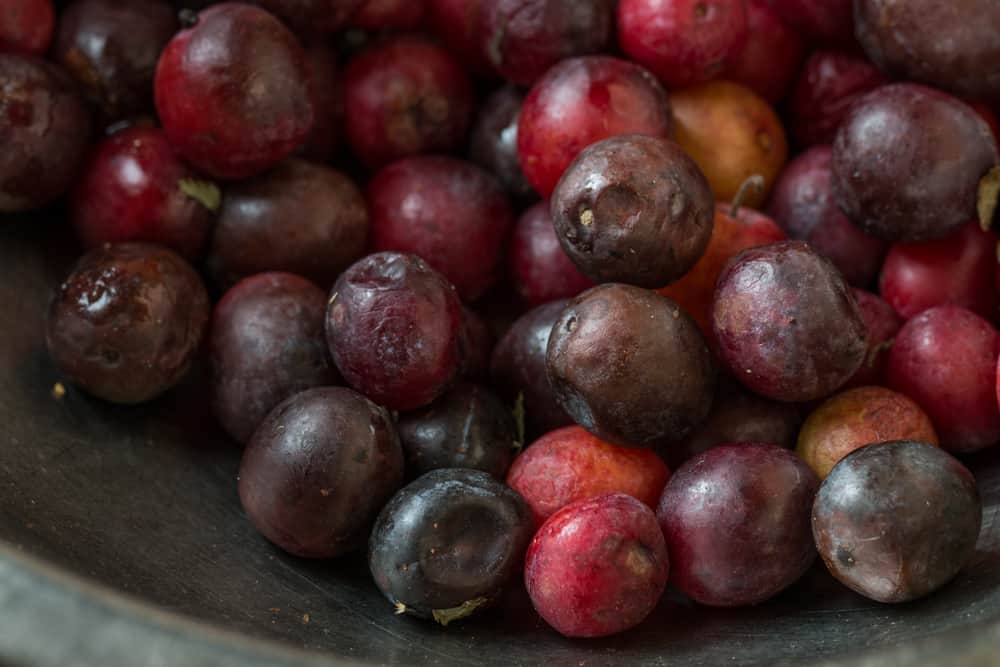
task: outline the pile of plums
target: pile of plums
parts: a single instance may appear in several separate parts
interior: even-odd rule
[[[152,0],[5,0],[0,13],[0,213],[22,225],[43,207],[69,221],[85,252],[51,301],[45,337],[60,378],[96,398],[124,405],[150,401],[175,387],[195,363],[208,365],[213,414],[242,451],[237,493],[250,522],[268,541],[301,558],[333,558],[366,547],[372,576],[393,611],[449,624],[491,604],[521,576],[537,612],[558,632],[573,637],[604,636],[636,626],[657,605],[668,583],[699,604],[724,607],[762,603],[795,583],[819,556],[836,580],[882,603],[913,600],[944,586],[967,562],[977,541],[983,511],[973,476],[956,458],[1000,443],[997,237],[992,229],[1000,197],[1000,2],[985,0],[263,0],[243,3]]]

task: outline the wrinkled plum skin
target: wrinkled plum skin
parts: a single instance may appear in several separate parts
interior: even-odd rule
[[[535,526],[529,507],[518,494],[485,472],[463,469],[442,469],[429,472],[402,489],[382,510],[371,535],[368,559],[373,578],[385,597],[393,604],[402,603],[407,613],[430,619],[435,610],[448,610],[474,600],[493,601],[517,575]]]
[[[710,606],[731,607],[755,604],[767,600],[797,581],[815,560],[816,552],[810,531],[810,512],[819,481],[807,465],[790,451],[771,444],[730,444],[716,447],[691,459],[677,470],[668,482],[657,508],[657,515],[671,557],[671,582],[695,601]]]
[[[61,14],[54,49],[54,60],[60,64],[82,84],[91,100],[99,107],[106,122],[153,111],[153,75],[161,51],[179,27],[175,11],[170,3],[163,0],[75,0]]]
[[[883,387],[871,386],[856,388],[836,395],[824,403],[807,418],[798,437],[797,452],[810,466],[820,479],[824,479],[837,462],[856,449],[875,443],[899,440],[915,440],[934,445],[938,445],[938,438],[929,417],[908,397]]]
[[[200,170],[216,178],[241,179],[256,175],[275,165],[296,150],[307,138],[314,121],[309,68],[305,52],[294,35],[274,16],[249,5],[228,2],[212,6],[201,12],[194,27],[181,31],[168,44],[161,54],[155,75],[154,90],[157,114],[173,145],[183,157]],[[245,94],[249,81],[253,81],[253,94]]]
[[[518,201],[530,200],[534,193],[521,168],[517,151],[517,139],[520,114],[525,95],[514,86],[505,86],[492,94],[483,102],[469,137],[469,159],[496,176],[510,195]]]
[[[32,58],[0,53],[0,147],[0,212],[21,211],[40,207],[51,202],[70,188],[88,151],[91,126],[90,113],[84,100],[71,80],[56,67]]]
[[[854,42],[854,27],[852,7],[852,0],[771,0],[772,7],[787,21],[811,39],[848,46]]]
[[[885,385],[887,378],[889,348],[894,338],[903,325],[903,321],[891,306],[878,296],[869,292],[855,288],[853,292],[866,327],[868,335],[868,350],[866,354],[865,361],[852,378],[845,384],[844,388],[858,387],[872,385]]]
[[[213,412],[226,431],[238,442],[245,444],[270,411],[284,400],[306,389],[337,384],[339,378],[328,351],[323,330],[326,307],[326,292],[308,280],[292,274],[274,272],[257,274],[238,283],[224,295],[213,312],[209,337],[209,349],[211,365],[211,401]]]
[[[143,241],[167,246],[191,261],[199,259],[213,225],[214,215],[207,207],[182,191],[181,180],[199,178],[174,152],[161,129],[146,127],[132,127],[118,132],[99,143],[84,168],[73,192],[72,219],[77,235],[85,247],[92,248],[108,243]]]
[[[747,0],[748,37],[742,49],[728,62],[723,77],[749,87],[771,104],[776,105],[783,99],[798,73],[804,54],[805,48],[802,40],[796,32],[779,17],[770,4],[770,0]]]
[[[890,249],[882,269],[879,287],[880,295],[906,320],[933,306],[949,303],[967,308],[987,319],[996,318],[998,305],[997,276],[997,237],[992,233],[984,232],[976,222],[970,222],[948,237],[935,242],[904,244],[894,244]]]
[[[486,58],[499,74],[512,83],[529,87],[552,66],[566,58],[597,53],[606,50],[612,35],[614,0],[589,0],[583,3],[576,0],[493,0],[484,4],[485,9],[482,16],[480,40]]]
[[[870,59],[882,69],[897,77],[923,82],[967,96],[1000,99],[1000,30],[1000,5],[992,0],[955,0],[951,2],[937,2],[933,0],[857,0],[856,31],[858,39]]]
[[[707,416],[711,405],[715,379],[711,355],[695,323],[672,301],[653,292],[622,284],[606,284],[591,289],[570,301],[552,328],[547,351],[547,368],[550,383],[560,404],[579,424],[598,437],[612,444],[650,447],[663,442],[682,438]]]
[[[252,274],[269,271],[285,271],[306,277],[325,289],[330,287],[342,271],[364,255],[369,234],[369,214],[363,195],[351,179],[332,168],[293,159],[256,178],[227,186],[210,245],[207,261],[210,273],[218,286],[225,288]]]
[[[794,448],[803,417],[799,407],[793,404],[770,400],[738,387],[718,392],[707,419],[687,437],[681,441],[658,448],[668,463],[675,469],[691,458],[720,445],[742,442],[773,444],[789,449]]]
[[[567,255],[582,273],[594,282],[621,282],[648,288],[661,287],[681,277],[693,267],[704,253],[712,233],[715,206],[711,188],[693,160],[676,144],[670,140],[642,135],[625,135],[607,139],[585,149],[568,168],[553,193],[550,208],[556,234]]]
[[[462,324],[462,306],[453,286],[417,256],[394,253],[377,253],[359,260],[340,276],[332,289],[326,321],[326,335],[335,363],[347,383],[378,403],[394,410],[412,410],[428,404],[442,393],[458,373],[461,361],[460,346],[460,331]]]
[[[403,455],[389,412],[348,388],[321,387],[304,391],[279,404],[254,433],[243,455],[238,478],[240,500],[251,522],[267,539],[289,553],[305,558],[332,558],[363,547],[371,526],[381,508],[400,487],[403,480]]]
[[[526,210],[516,222],[508,251],[509,271],[515,290],[524,302],[533,306],[560,299],[572,298],[595,284],[581,273],[565,253],[556,235],[549,209],[549,203],[542,201]]]
[[[357,9],[363,4],[365,0],[251,0],[256,4],[281,18],[298,31],[307,34],[316,32],[323,33],[331,33],[343,26]]]
[[[400,416],[397,426],[406,459],[407,474],[413,478],[438,468],[460,468],[480,470],[500,479],[504,478],[513,458],[513,447],[517,438],[514,421],[509,408],[483,386],[474,384],[458,384],[433,403],[423,409]]]
[[[373,252],[390,251],[411,253],[419,256],[453,283],[464,301],[472,301],[483,295],[498,279],[502,270],[502,252],[514,220],[508,198],[495,178],[475,165],[455,158],[436,156],[419,156],[398,161],[380,170],[368,185],[367,198],[372,216],[372,235],[370,247]]]
[[[667,93],[651,73],[631,62],[605,56],[589,56],[568,59],[551,68],[532,88],[524,102],[519,120],[517,141],[520,164],[527,180],[543,198],[549,197],[565,170],[579,153],[588,146],[608,137],[625,134],[643,134],[665,138],[670,136],[672,127],[671,107]]]
[[[816,497],[812,513],[813,531],[817,548],[828,569],[842,583],[866,597],[885,603],[903,602],[921,597],[941,587],[955,576],[973,554],[981,525],[982,505],[972,474],[959,462],[937,447],[921,442],[895,441],[862,448],[845,457],[824,481]]]
[[[620,47],[635,61],[648,68],[671,88],[683,87],[713,78],[723,71],[727,62],[732,60],[742,49],[748,37],[748,18],[745,0],[619,0],[617,14],[618,36]]]
[[[833,145],[831,186],[836,203],[849,219],[870,234],[889,241],[927,241],[943,238],[976,217],[977,191],[980,179],[1000,161],[1000,154],[988,124],[968,105],[944,93],[918,85],[901,83],[885,86],[870,93],[855,104],[838,131]]]
[[[955,306],[946,305],[929,309],[909,320],[898,333],[889,354],[888,385],[911,398],[926,411],[933,421],[943,448],[951,452],[971,453],[1000,442],[1000,413],[995,394],[995,373],[997,356],[1000,351],[1000,335],[990,323],[968,310]]]
[[[624,493],[642,502],[651,508],[655,506],[669,477],[669,469],[656,453],[650,450],[620,447],[602,441],[578,426],[570,426],[550,432],[534,442],[516,458],[507,476],[507,484],[522,495],[531,507],[539,525],[563,507],[576,502],[611,493]]]
[[[39,56],[44,56],[52,40],[55,26],[55,13],[52,0],[6,0],[0,11],[0,52],[8,52]]]
[[[527,437],[532,438],[552,430],[572,424],[573,420],[559,404],[548,379],[546,368],[546,353],[552,328],[568,301],[560,300],[535,307],[517,319],[502,337],[493,352],[490,367],[490,374],[493,385],[502,392],[509,401],[513,401],[523,392],[525,411],[525,424]]]
[[[846,52],[834,50],[817,50],[806,59],[789,101],[789,123],[792,136],[802,147],[833,143],[839,127],[855,102],[866,94],[889,82],[889,78],[882,73],[865,59]]]
[[[850,288],[832,265],[801,241],[787,241],[745,251],[736,257],[719,278],[713,310],[713,327],[720,354],[737,378],[755,392],[781,401],[810,401],[827,396],[847,381],[863,363],[867,348],[866,327]]]
[[[857,287],[866,287],[871,285],[878,273],[887,249],[886,242],[867,234],[849,221],[837,207],[833,200],[830,184],[831,178],[830,164],[832,149],[827,146],[818,146],[807,151],[788,164],[777,182],[769,206],[769,212],[777,223],[787,232],[790,238],[804,240],[816,251],[831,261],[841,272],[850,284]]]
[[[90,394],[114,403],[134,404],[151,400],[174,386],[183,378],[196,356],[208,322],[210,305],[206,291],[197,273],[179,255],[159,246],[137,243],[106,246],[92,251],[79,260],[66,280],[58,289],[49,309],[46,334],[49,353],[62,373]]]
[[[622,632],[641,623],[656,606],[666,586],[670,564],[663,537],[652,510],[634,498],[623,494],[610,494],[569,505],[551,517],[536,534],[528,550],[525,567],[525,584],[535,609],[555,630],[568,637],[601,637]]]
[[[344,129],[349,143],[356,156],[369,168],[374,169],[401,158],[428,152],[447,153],[459,150],[471,122],[474,106],[471,85],[460,64],[448,51],[428,40],[417,36],[397,36],[374,44],[350,61],[344,71],[345,118]]]

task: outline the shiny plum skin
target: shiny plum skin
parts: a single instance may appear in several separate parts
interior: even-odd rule
[[[364,255],[369,235],[370,220],[364,197],[352,180],[338,170],[292,158],[262,176],[226,186],[222,206],[212,238],[207,260],[209,271],[218,286],[225,288],[252,274],[270,271],[285,271],[307,277],[325,290],[330,287],[342,271]]]
[[[558,300],[533,308],[516,320],[501,338],[493,352],[490,364],[490,376],[492,383],[512,403],[522,393],[525,410],[525,427],[527,437],[532,438],[552,430],[572,424],[573,420],[560,405],[549,382],[546,369],[546,353],[552,328],[568,301]]]
[[[712,357],[694,321],[669,299],[653,292],[631,286],[611,283],[593,288],[570,301],[553,327],[548,344],[546,364],[550,383],[560,404],[579,424],[601,439],[616,445],[646,447],[682,438],[707,416],[711,405],[715,381]]]
[[[885,242],[867,234],[845,217],[834,202],[831,190],[831,172],[830,165],[832,150],[829,146],[817,146],[803,153],[787,165],[776,184],[768,210],[776,222],[794,239],[806,241],[812,248],[832,262],[851,285],[858,287],[870,287],[878,273],[888,247]]]
[[[542,201],[527,209],[515,224],[508,251],[509,273],[515,289],[523,301],[530,306],[536,306],[551,301],[574,297],[595,284],[582,274],[569,258],[560,243],[552,223],[549,202]]]
[[[444,468],[460,468],[480,470],[502,480],[506,474],[514,455],[513,448],[517,439],[515,424],[510,409],[483,385],[462,383],[455,386],[429,406],[400,416],[397,426],[406,461],[407,475],[416,477],[435,469]]]
[[[658,292],[675,301],[693,318],[708,340],[712,337],[711,314],[716,285],[719,276],[731,258],[743,250],[785,240],[786,235],[771,218],[757,211],[744,207],[738,210],[735,217],[731,214],[732,208],[726,204],[716,204],[711,237],[704,253],[691,270],[678,280]]]
[[[845,384],[844,388],[859,387],[873,385],[885,385],[887,381],[888,357],[893,340],[905,322],[888,303],[878,296],[867,291],[855,288],[853,292],[867,329],[868,349],[865,361],[852,378]]]
[[[811,146],[832,143],[841,124],[856,101],[877,88],[889,83],[889,78],[863,58],[848,52],[836,50],[816,50],[807,58],[798,77],[789,101],[788,110],[790,132],[795,141],[802,146]]]
[[[0,10],[0,52],[17,53],[25,55],[44,56],[52,40],[55,26],[55,13],[52,0],[7,0]]]
[[[650,450],[620,447],[604,442],[578,426],[569,426],[551,432],[534,442],[514,460],[506,479],[508,485],[521,494],[532,509],[539,525],[560,509],[573,503],[611,493],[622,493],[637,499],[651,508],[655,506],[669,477],[669,469],[656,453]]]
[[[275,16],[249,5],[228,2],[212,6],[200,13],[196,25],[175,35],[163,51],[156,69],[154,88],[157,113],[171,142],[181,155],[199,170],[219,179],[241,179],[256,175],[275,165],[296,150],[307,138],[314,121],[309,69],[305,52],[294,35]],[[252,82],[252,93],[247,93],[248,82]]]
[[[706,177],[718,202],[732,202],[748,178],[758,175],[764,178],[763,190],[749,192],[742,202],[747,206],[761,208],[788,158],[788,146],[783,126],[776,113],[767,102],[748,88],[729,81],[716,80],[673,92],[671,97],[674,121],[674,133],[677,143],[692,157]]]
[[[771,444],[790,449],[794,448],[803,417],[798,405],[766,399],[740,387],[732,387],[718,392],[708,417],[687,438],[658,449],[670,466],[675,469],[690,459],[720,445],[743,442]]]
[[[474,106],[471,85],[459,62],[447,51],[429,40],[416,36],[396,36],[374,44],[350,61],[344,71],[345,133],[354,154],[371,170],[401,158],[424,153],[451,153],[459,149],[471,122]]]
[[[539,529],[528,550],[525,566],[525,584],[536,611],[557,631],[566,637],[603,637],[623,632],[641,623],[656,606],[665,589],[670,563],[664,539],[651,509],[633,497],[617,493],[581,501],[565,507],[553,516]]]
[[[481,27],[480,39],[486,58],[499,74],[512,83],[523,86],[530,86],[552,66],[566,58],[600,53],[608,47],[612,34],[615,1],[611,0],[589,0],[585,3],[574,0],[495,0],[484,4]]]
[[[941,3],[930,0],[858,0],[856,4],[856,31],[858,39],[870,59],[882,69],[897,77],[922,82],[968,96],[1000,99],[1000,32],[996,29],[1000,22],[1000,5],[990,0],[963,0]]]
[[[332,558],[363,547],[377,514],[403,483],[403,455],[389,412],[356,392],[342,387],[318,387],[297,394],[275,407],[254,433],[243,454],[238,477],[239,495],[244,510],[257,530],[270,541],[287,552],[304,558]]]
[[[713,308],[713,329],[720,354],[737,378],[753,391],[776,400],[801,402],[823,398],[844,384],[863,364],[867,347],[866,328],[851,290],[831,263],[801,241],[787,241],[745,251],[738,255],[720,276]]]
[[[609,137],[625,134],[643,134],[666,138],[671,135],[672,121],[670,102],[667,93],[651,73],[634,63],[606,56],[587,56],[567,59],[553,67],[533,86],[524,102],[519,119],[517,140],[519,160],[526,179],[543,198],[549,198],[566,169],[582,150],[592,144]]]
[[[200,258],[213,224],[214,211],[184,190],[196,183],[199,176],[179,159],[162,130],[155,128],[138,126],[125,129],[101,141],[82,170],[72,196],[72,221],[78,237],[86,248],[95,248],[107,243],[142,241],[164,245],[193,261]]]
[[[828,569],[842,583],[864,596],[883,603],[905,602],[927,595],[952,579],[973,555],[981,525],[982,505],[973,476],[961,463],[937,447],[922,442],[894,441],[862,448],[845,457],[823,482],[815,499],[812,521],[816,546]]]
[[[650,70],[667,85],[673,88],[686,86],[713,78],[723,71],[727,63],[741,51],[748,37],[748,13],[745,0],[620,0],[617,12],[618,36],[620,47],[632,59]]]
[[[211,366],[210,394],[213,413],[224,428],[238,443],[246,444],[258,426],[279,403],[306,389],[337,384],[339,376],[330,358],[323,331],[326,308],[326,292],[306,279],[289,273],[260,273],[241,281],[224,294],[213,312],[208,342]]]
[[[186,374],[197,354],[208,323],[210,306],[206,291],[197,273],[180,257],[166,248],[142,243],[127,243],[100,247],[83,256],[57,291],[49,307],[46,336],[49,353],[61,372],[88,393],[113,403],[134,404],[149,401],[176,385]]]
[[[723,77],[748,87],[773,105],[777,104],[785,97],[799,70],[805,51],[803,41],[795,31],[783,21],[771,6],[769,0],[747,0],[748,37],[743,47],[727,64]]]
[[[357,9],[363,4],[366,0],[251,0],[256,4],[279,17],[298,32],[305,34],[319,33],[328,34],[345,25]]]
[[[888,383],[890,387],[910,397],[931,417],[944,449],[958,453],[972,453],[1000,442],[1000,414],[995,395],[995,369],[1000,346],[1000,334],[988,321],[959,306],[945,305],[929,309],[909,320],[898,333],[889,354]]]
[[[388,29],[403,30],[416,29],[421,26],[425,18],[426,11],[425,0],[364,0],[359,8],[351,16],[349,23],[351,27],[369,30]]]
[[[938,445],[938,438],[929,417],[912,400],[901,394],[882,387],[872,386],[852,389],[835,395],[810,414],[803,425],[798,438],[797,452],[821,479],[825,479],[836,463],[856,449],[876,443],[900,440],[913,440]]]
[[[91,126],[90,111],[72,81],[59,69],[40,60],[17,55],[0,53],[0,147],[0,212],[23,211],[41,207],[55,200],[71,187],[85,158],[89,145]]]
[[[151,113],[153,109],[153,77],[161,51],[179,28],[176,12],[167,0],[131,0],[127,3],[116,0],[75,0],[61,13],[54,48],[54,59],[81,83],[92,102],[101,110],[103,121],[109,122],[141,114]]]
[[[386,252],[370,255],[358,261],[342,274],[333,287],[326,318],[326,335],[334,361],[347,383],[379,404],[394,410],[412,410],[428,404],[444,392],[457,374],[461,364],[460,333],[462,325],[462,306],[454,287],[417,256]]]
[[[418,255],[452,282],[464,301],[474,301],[495,284],[502,270],[502,255],[514,218],[508,198],[494,177],[471,163],[454,158],[439,156],[419,156],[398,161],[380,170],[368,185],[367,197],[372,217],[372,231],[370,247],[373,252],[392,251]]]
[[[429,26],[440,40],[453,52],[458,55],[471,70],[479,74],[492,73],[493,69],[481,47],[480,36],[480,27],[483,15],[488,4],[487,0],[426,0]]]
[[[368,563],[376,584],[396,610],[445,624],[495,600],[517,576],[535,526],[529,507],[518,494],[483,471],[460,469],[440,469],[429,472],[403,488],[381,511],[369,541]],[[472,609],[456,610],[464,605]]]
[[[310,70],[314,113],[314,123],[308,135],[296,153],[305,159],[322,164],[330,162],[336,154],[340,144],[344,111],[343,88],[335,49],[322,41],[316,41],[306,46],[306,55]]]
[[[877,89],[857,102],[840,127],[833,145],[831,185],[836,203],[851,221],[868,233],[889,241],[929,241],[945,237],[976,217],[977,191],[980,179],[1000,161],[997,145],[986,122],[965,103],[942,92],[914,84],[898,83]]]
[[[661,287],[683,276],[702,256],[711,236],[714,213],[714,200],[709,185],[695,163],[678,145],[667,139],[642,135],[624,135],[606,139],[585,149],[566,170],[552,195],[550,210],[557,237],[568,257],[586,277],[595,282],[621,282],[648,288]]]
[[[791,25],[799,30],[803,35],[811,40],[834,44],[849,45],[854,43],[854,27],[852,5],[852,0],[771,0],[772,7]]]
[[[656,513],[670,553],[672,583],[693,600],[707,606],[732,607],[756,604],[772,597],[797,581],[815,561],[816,552],[810,531],[810,512],[819,481],[809,467],[789,450],[771,444],[729,444],[716,447],[691,459],[677,470],[666,485]]]
[[[931,307],[948,303],[964,307],[988,319],[994,319],[998,313],[997,268],[997,238],[993,233],[983,231],[978,223],[970,222],[951,235],[935,242],[894,244],[890,249],[882,269],[879,287],[880,295],[906,320]]]
[[[524,93],[513,86],[506,86],[494,92],[482,103],[469,137],[469,159],[496,176],[511,197],[519,201],[530,200],[534,193],[521,168],[517,150],[519,119],[524,100]]]

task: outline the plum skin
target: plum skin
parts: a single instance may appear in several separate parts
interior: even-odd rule
[[[847,586],[864,596],[883,603],[897,603],[917,599],[939,588],[952,579],[973,554],[981,526],[982,505],[973,476],[962,464],[942,450],[926,443],[911,441],[892,441],[858,449],[840,461],[824,481],[817,494],[812,512],[812,525],[817,548],[831,574]]]

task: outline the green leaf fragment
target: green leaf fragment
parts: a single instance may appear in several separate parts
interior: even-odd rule
[[[1000,167],[994,167],[982,179],[979,184],[977,207],[980,224],[983,231],[988,231],[992,226],[1000,201]]]
[[[514,444],[514,449],[519,452],[525,445],[525,417],[524,396],[524,392],[519,392],[516,398],[512,413],[515,423],[517,440]]]
[[[200,204],[213,213],[218,212],[222,202],[222,195],[220,189],[215,183],[204,180],[189,178],[184,179],[180,179],[178,183],[180,188],[183,193]]]
[[[480,597],[465,602],[457,607],[446,609],[440,609],[432,610],[432,615],[435,621],[445,627],[451,622],[465,618],[469,616],[479,609],[488,604],[488,598]]]

